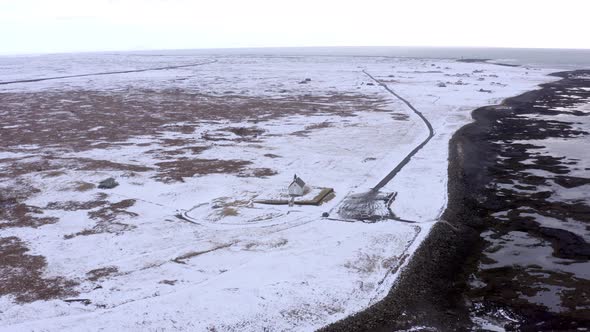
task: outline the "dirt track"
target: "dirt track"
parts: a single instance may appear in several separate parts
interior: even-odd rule
[[[419,116],[426,126],[429,132],[429,136],[417,146],[391,171],[376,185],[368,192],[348,196],[342,201],[338,210],[338,214],[343,218],[347,220],[361,220],[365,221],[369,220],[373,221],[385,219],[391,219],[404,222],[409,222],[413,223],[414,221],[402,219],[396,216],[386,207],[389,212],[385,214],[379,212],[379,201],[383,200],[378,194],[379,190],[392,180],[410,161],[434,136],[434,130],[431,124],[426,117],[409,102],[395,92],[384,83],[380,81],[364,70],[363,73],[405,104],[416,114]]]
[[[138,69],[130,70],[118,71],[106,72],[92,73],[72,75],[49,77],[39,78],[22,80],[10,81],[0,81],[0,85],[4,85],[20,83],[28,83],[52,80],[71,78],[85,77],[92,76],[98,76],[120,74],[134,73],[151,71],[155,71],[175,69],[188,67],[192,67],[204,65],[214,63],[218,61],[216,60],[199,63],[184,65],[170,66],[151,68]]]
[[[363,74],[364,73],[373,80],[385,89],[390,93],[403,102],[416,114],[420,117],[425,124],[428,129],[429,133],[428,137],[411,151],[397,166],[376,185],[372,190],[377,191],[380,189],[393,179],[398,172],[408,163],[415,154],[419,151],[433,138],[434,134],[434,130],[431,124],[425,116],[419,111],[410,103],[405,99],[399,95],[390,88],[384,83],[378,80],[371,75],[367,72],[363,70]]]

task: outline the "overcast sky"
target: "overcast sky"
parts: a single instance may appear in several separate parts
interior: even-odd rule
[[[320,0],[126,0],[0,0],[0,53],[10,54],[113,50],[171,49],[298,46],[477,46],[510,47],[590,48],[589,26],[590,1],[586,0],[388,0],[340,1]]]

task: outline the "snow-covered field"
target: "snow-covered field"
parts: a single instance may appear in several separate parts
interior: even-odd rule
[[[193,67],[0,85],[0,195],[2,206],[16,211],[0,213],[0,251],[8,251],[5,239],[15,237],[28,252],[15,253],[13,258],[44,256],[46,264],[36,271],[26,265],[0,266],[0,331],[160,330],[219,331],[311,331],[359,311],[384,297],[407,261],[445,209],[448,143],[453,133],[471,120],[470,112],[478,106],[493,104],[555,78],[546,76],[551,70],[427,59],[327,56],[210,56],[145,53],[129,54],[59,55],[24,58],[0,58],[0,81],[4,81],[216,62]],[[398,193],[390,208],[396,216],[416,223],[396,222],[354,223],[322,218],[323,211],[337,217],[337,207],[349,192],[363,192],[373,187],[429,134],[422,120],[403,103],[364,74],[363,69],[409,101],[431,122],[436,135],[382,191]],[[295,172],[311,186],[335,188],[336,197],[320,206],[278,206],[253,203],[285,191]],[[36,290],[9,287],[19,275],[38,273]],[[94,186],[109,176],[121,184],[113,189],[99,189]],[[55,296],[42,296],[44,289],[53,287]],[[192,223],[177,216],[188,210]],[[68,303],[65,299],[88,299]]]

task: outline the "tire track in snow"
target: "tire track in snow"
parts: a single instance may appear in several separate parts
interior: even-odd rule
[[[189,67],[194,67],[214,63],[218,60],[213,60],[205,62],[192,64],[160,67],[139,69],[106,72],[92,73],[71,75],[51,77],[39,78],[28,79],[12,81],[7,81],[1,82],[0,80],[0,85],[4,85],[20,83],[31,83],[50,80],[73,78],[94,76],[98,76],[119,74],[134,73],[152,71],[168,70]]]

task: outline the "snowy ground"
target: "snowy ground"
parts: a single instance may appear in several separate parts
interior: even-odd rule
[[[0,58],[0,76],[2,81],[190,64],[217,60],[210,64],[166,70],[0,85],[0,126],[4,143],[0,146],[1,194],[27,206],[27,213],[0,213],[1,238],[17,237],[30,254],[46,258],[39,280],[61,279],[71,282],[54,296],[44,297],[26,289],[9,289],[6,276],[0,280],[0,331],[45,330],[51,331],[172,329],[198,331],[314,330],[365,308],[385,296],[404,265],[445,208],[448,142],[455,131],[471,120],[470,110],[534,88],[537,84],[556,79],[544,76],[552,71],[452,61],[374,57],[314,57],[216,56],[106,54],[98,55],[61,55],[27,58]],[[382,191],[399,193],[390,208],[397,216],[417,222],[351,223],[321,218],[323,212],[333,211],[348,193],[369,190],[429,134],[420,118],[382,87],[370,80],[361,70],[365,70],[409,101],[431,121],[436,135]],[[295,172],[312,186],[334,188],[337,197],[321,206],[269,206],[252,203],[285,190]],[[104,191],[93,186],[111,176],[121,185]],[[2,272],[17,275],[32,271],[2,266]],[[182,210],[190,210],[194,224],[175,216]],[[63,299],[89,299],[87,303],[67,302]]]

